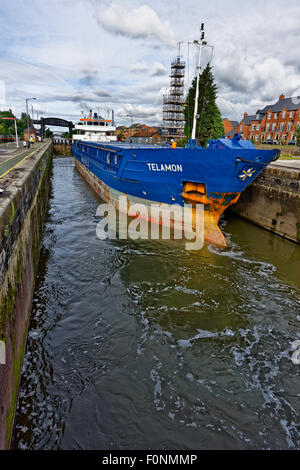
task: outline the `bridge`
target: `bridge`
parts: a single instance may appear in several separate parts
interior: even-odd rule
[[[45,127],[47,126],[68,127],[69,129],[69,133],[71,133],[73,128],[75,127],[72,121],[68,121],[63,119],[47,117],[48,118],[42,118],[39,120],[33,120],[33,123],[36,124],[40,125],[41,129],[41,137],[43,138],[45,135]]]

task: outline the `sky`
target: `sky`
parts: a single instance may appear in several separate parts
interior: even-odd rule
[[[133,122],[141,122],[151,125],[160,125],[162,117],[162,97],[169,85],[170,62],[178,53],[178,42],[183,41],[180,51],[186,63],[185,86],[187,90],[196,71],[196,47],[187,43],[199,38],[201,22],[205,22],[207,42],[214,47],[212,56],[209,48],[203,55],[203,67],[210,60],[218,89],[218,103],[222,116],[235,120],[241,120],[245,111],[251,114],[268,104],[275,103],[282,92],[288,97],[300,95],[300,0],[254,0],[250,2],[242,0],[160,0],[109,0],[0,0],[0,110],[11,108],[18,117],[25,108],[25,98],[37,97],[33,102],[34,112],[44,115],[75,120],[80,119],[81,111],[92,109],[105,117],[108,109],[114,109],[117,124],[129,125],[131,121],[128,115],[133,116]]]

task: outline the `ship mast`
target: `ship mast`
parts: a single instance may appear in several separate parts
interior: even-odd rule
[[[201,67],[201,55],[203,46],[207,45],[206,41],[205,40],[204,23],[202,23],[200,33],[201,31],[200,41],[196,40],[192,43],[197,46],[199,50],[198,60],[197,73],[197,77],[196,92],[194,110],[193,126],[191,138],[193,140],[197,139],[196,138],[196,126],[198,109],[199,87],[199,83]]]

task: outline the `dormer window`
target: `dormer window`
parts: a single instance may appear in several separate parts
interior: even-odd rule
[[[268,119],[271,119],[272,115],[271,111],[268,115]]]
[[[285,118],[286,117],[286,113],[284,110],[282,113],[282,118]]]

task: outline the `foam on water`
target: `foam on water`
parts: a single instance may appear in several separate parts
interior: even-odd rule
[[[292,363],[293,343],[299,339],[300,282],[290,270],[300,268],[299,248],[242,221],[221,222],[231,242],[231,249],[223,251],[207,246],[199,253],[188,252],[178,245],[145,241],[99,241],[96,236],[96,209],[99,201],[73,167],[72,159],[54,160],[53,187],[48,216],[46,221],[22,378],[13,445],[20,449],[218,449],[299,449],[299,388],[300,366]]]

